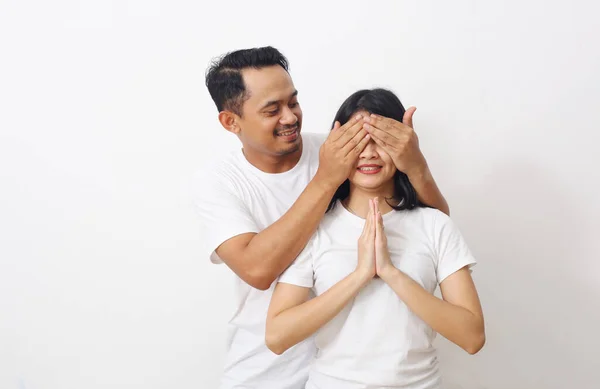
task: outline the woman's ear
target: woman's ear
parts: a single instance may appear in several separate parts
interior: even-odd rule
[[[228,131],[233,133],[237,135],[241,132],[237,122],[237,115],[229,111],[220,111],[218,117],[218,119],[222,126]]]

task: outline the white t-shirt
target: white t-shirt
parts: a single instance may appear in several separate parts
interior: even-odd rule
[[[257,233],[274,223],[291,207],[316,173],[319,161],[319,149],[327,134],[302,133],[303,148],[301,158],[294,168],[284,173],[274,174],[265,173],[249,163],[240,149],[230,154],[199,174],[194,184],[195,202],[203,227],[202,237],[208,248],[207,254],[213,263],[223,263],[214,250],[228,239],[244,233],[253,232]],[[237,308],[229,323],[229,339],[225,366],[220,389],[303,389],[308,375],[308,366],[315,356],[314,340],[310,339],[297,345],[279,357],[265,346],[265,330],[267,313],[275,282],[265,291],[254,289],[235,275],[236,301]]]
[[[427,389],[440,387],[441,379],[438,370],[436,352],[432,344],[436,333],[407,307],[391,288],[379,278],[375,278],[362,289],[354,299],[347,304],[341,312],[316,333],[317,357],[311,368],[309,381],[306,388],[347,389],[396,388]],[[391,259],[394,265],[433,294],[437,286],[448,276],[465,266],[472,266],[476,262],[455,224],[444,214],[436,209],[419,208],[409,211],[394,211],[384,214],[383,218]],[[364,220],[349,212],[338,201],[334,209],[326,214],[319,227],[303,251],[294,262],[281,276],[278,281],[310,288],[319,296],[355,270],[357,263],[357,243],[364,226]]]

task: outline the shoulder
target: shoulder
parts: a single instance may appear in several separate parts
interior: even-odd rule
[[[419,207],[412,210],[400,211],[405,213],[406,220],[428,226],[442,225],[449,222],[450,218],[444,213],[434,208],[424,207]]]
[[[195,194],[204,193],[208,193],[225,190],[234,191],[237,183],[239,183],[239,178],[245,176],[238,163],[235,152],[230,152],[218,160],[209,162],[197,169],[192,179],[192,189]]]

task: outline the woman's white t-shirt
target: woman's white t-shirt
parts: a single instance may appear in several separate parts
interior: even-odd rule
[[[307,388],[347,389],[394,388],[428,389],[440,387],[441,381],[438,369],[436,352],[432,344],[436,333],[409,309],[390,287],[376,277],[334,318],[316,333],[317,356],[311,367]],[[392,263],[433,294],[438,284],[451,274],[466,266],[473,266],[476,262],[455,224],[443,212],[428,208],[419,208],[409,211],[392,211],[382,216]],[[303,251],[289,268],[280,277],[279,281],[313,289],[317,297],[354,271],[357,264],[357,243],[364,226],[364,220],[349,212],[338,202],[333,210],[326,214],[319,227]]]

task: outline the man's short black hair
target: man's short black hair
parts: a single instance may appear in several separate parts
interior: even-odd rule
[[[232,111],[241,117],[243,103],[248,97],[245,85],[242,77],[241,70],[248,68],[253,68],[258,69],[270,66],[278,65],[287,71],[289,67],[288,60],[276,49],[270,46],[265,47],[246,49],[230,52],[212,61],[206,73],[206,85],[213,100],[219,112],[225,110]]]

